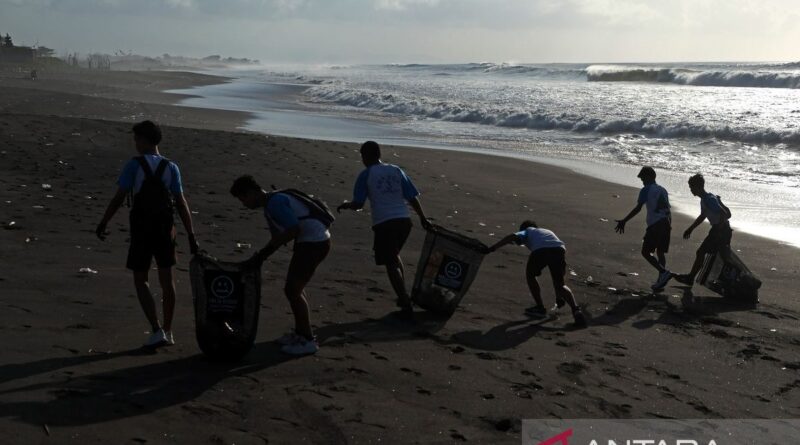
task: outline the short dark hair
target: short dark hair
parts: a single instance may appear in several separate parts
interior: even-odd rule
[[[162,139],[162,131],[158,124],[150,120],[146,120],[136,124],[132,127],[132,131],[136,138],[140,138],[154,146],[159,144]]]
[[[696,186],[702,188],[704,188],[705,181],[703,175],[698,173],[689,178],[688,182],[690,186]]]
[[[374,141],[367,141],[361,145],[360,152],[363,158],[370,159],[376,159],[374,160],[380,159],[381,155],[380,151],[380,147],[378,143]]]
[[[245,195],[250,191],[260,191],[263,189],[261,187],[251,175],[243,175],[236,179],[230,189],[230,193],[237,198]]]
[[[519,230],[521,231],[525,230],[530,227],[538,228],[538,226],[535,221],[531,220],[524,220],[520,225]]]
[[[656,178],[656,173],[653,167],[649,166],[643,166],[637,176],[637,177],[641,178],[654,179]]]

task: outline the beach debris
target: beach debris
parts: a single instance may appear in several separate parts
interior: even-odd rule
[[[249,243],[241,243],[237,242],[236,245],[237,248],[242,249],[249,249],[253,246]]]
[[[610,221],[606,218],[602,218],[602,217],[598,219],[602,222],[606,222]]]
[[[33,205],[32,208],[35,209],[44,209],[45,207],[41,205]]]
[[[617,292],[617,288],[613,287],[607,287],[607,290],[611,292]]]
[[[615,198],[620,198],[620,195],[616,194],[612,194],[612,197]]]
[[[478,225],[482,227],[485,227],[486,225],[485,223],[481,222],[479,222]]]
[[[52,186],[51,184],[43,183],[41,186],[43,190],[48,190],[46,191],[52,190]]]
[[[585,282],[588,286],[598,286],[599,284],[599,283],[594,281],[593,277],[590,275],[586,277]]]
[[[10,221],[4,225],[4,229],[9,230],[16,230],[20,229],[20,228],[15,221]]]
[[[79,269],[79,273],[86,274],[96,274],[99,272],[96,270],[92,269],[88,267],[83,267]]]
[[[26,237],[25,242],[27,243],[29,243],[33,242],[38,241],[38,237],[32,236],[28,236],[30,237]]]
[[[577,274],[574,270],[570,269],[570,275],[573,276],[577,276]]]
[[[639,274],[635,272],[631,272],[626,275],[630,276],[638,276]]]
[[[771,271],[777,271],[777,268],[775,267],[770,268]]]
[[[777,332],[777,329],[771,328],[773,329],[768,330],[771,332]]]

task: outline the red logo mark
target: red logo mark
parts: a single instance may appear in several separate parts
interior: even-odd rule
[[[564,445],[568,445],[568,438],[572,436],[573,432],[572,428],[565,431],[559,434],[539,443],[538,445],[552,445],[557,444]]]

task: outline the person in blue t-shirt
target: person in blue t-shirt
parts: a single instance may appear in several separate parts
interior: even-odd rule
[[[707,219],[711,225],[710,231],[696,252],[696,257],[690,272],[688,274],[674,275],[677,282],[691,286],[697,274],[703,266],[705,255],[716,253],[729,246],[732,238],[732,230],[729,223],[730,211],[722,203],[720,197],[706,191],[704,177],[700,174],[691,176],[688,182],[692,194],[700,198],[701,204],[701,213],[683,234],[684,239],[689,239],[694,229]]]
[[[640,212],[644,205],[647,210],[647,227],[642,244],[641,254],[658,272],[658,276],[651,288],[655,291],[661,291],[673,275],[666,267],[666,254],[669,250],[671,231],[671,212],[667,190],[656,183],[656,172],[652,167],[643,166],[638,175],[644,186],[640,191],[636,206],[625,218],[618,220],[615,229],[620,234],[624,233],[626,223]]]
[[[285,244],[294,241],[292,257],[288,268],[284,290],[286,296],[289,301],[295,320],[295,329],[293,333],[288,333],[277,340],[283,352],[292,355],[303,355],[314,354],[320,349],[311,325],[309,308],[305,288],[314,275],[318,267],[328,255],[331,246],[330,235],[327,225],[314,217],[306,204],[288,192],[265,192],[252,176],[246,175],[236,179],[229,192],[250,210],[263,209],[271,234],[271,239],[267,244],[248,260],[260,264]]]
[[[380,147],[375,141],[368,141],[361,145],[361,159],[366,168],[360,173],[356,181],[352,201],[345,201],[337,208],[337,212],[347,209],[361,210],[368,198],[370,202],[374,235],[374,252],[376,264],[385,266],[391,284],[398,298],[396,304],[402,309],[401,314],[407,318],[413,317],[412,303],[405,286],[403,264],[400,253],[410,233],[412,225],[408,204],[412,207],[417,214],[423,227],[427,230],[431,227],[418,198],[419,192],[404,171],[398,166],[381,162]]]
[[[176,164],[161,155],[158,148],[162,135],[160,127],[150,120],[135,124],[132,130],[138,156],[130,160],[124,167],[118,181],[118,188],[96,230],[96,235],[103,241],[108,234],[106,226],[129,194],[133,194],[133,206],[130,217],[130,245],[127,260],[127,268],[132,270],[138,298],[144,312],[151,325],[151,334],[144,346],[153,347],[174,344],[172,325],[176,294],[172,268],[176,263],[176,233],[172,215],[173,202],[188,235],[190,251],[193,255],[199,250],[194,233],[190,209],[183,193],[180,170]],[[153,257],[157,265],[159,279],[162,289],[163,311],[163,325],[159,323],[155,302],[149,288],[148,275]],[[148,192],[146,197],[140,193],[147,177],[156,177],[171,196],[161,196],[162,203]]]
[[[565,244],[550,230],[539,228],[534,221],[526,220],[519,226],[519,231],[508,235],[489,248],[489,252],[494,252],[499,248],[508,244],[524,245],[531,251],[526,268],[526,277],[530,292],[536,304],[525,310],[526,314],[536,317],[546,317],[547,311],[541,297],[541,290],[537,278],[542,272],[545,267],[549,268],[556,296],[556,305],[559,309],[568,303],[572,311],[576,327],[587,327],[586,318],[577,304],[573,294],[570,289],[565,283],[567,265],[565,260],[566,250]]]

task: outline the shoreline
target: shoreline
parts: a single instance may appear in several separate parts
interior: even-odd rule
[[[214,84],[169,91],[165,93],[190,94],[194,89],[199,97],[179,100],[175,105],[250,112],[252,117],[240,129],[267,134],[335,142],[356,142],[369,139],[379,139],[391,145],[489,155],[566,168],[574,173],[587,176],[614,184],[639,189],[641,185],[636,177],[637,166],[612,162],[543,156],[539,154],[465,145],[443,141],[438,143],[426,140],[424,134],[417,134],[407,130],[396,130],[390,124],[371,121],[348,115],[343,116],[306,109],[296,103],[282,102],[252,104],[225,97]],[[709,189],[723,195],[726,203],[737,210],[731,224],[735,229],[768,240],[800,248],[800,227],[790,225],[785,218],[774,215],[797,214],[800,221],[800,209],[795,205],[776,207],[762,206],[764,196],[775,196],[775,187],[763,184],[754,184],[708,176]],[[658,181],[668,188],[674,212],[695,218],[699,212],[697,199],[689,193],[686,181],[691,174],[660,169]],[[235,78],[224,87],[240,82],[243,87],[249,83],[276,90],[286,87],[300,89],[301,85],[254,81],[244,78]],[[800,190],[782,188],[778,202],[794,203],[800,201]],[[315,128],[316,134],[309,133],[308,128]],[[337,130],[324,130],[328,127],[337,127]],[[359,134],[360,138],[354,138],[351,134]],[[267,105],[267,109],[255,108]]]
[[[42,94],[31,88],[0,88],[0,227],[15,221],[14,229],[1,230],[0,285],[6,310],[0,312],[0,328],[8,341],[0,371],[0,427],[16,442],[58,441],[163,443],[434,443],[519,443],[521,418],[798,418],[796,371],[800,365],[800,302],[795,298],[800,262],[794,248],[736,232],[733,237],[743,259],[764,282],[760,306],[755,310],[734,305],[698,285],[690,290],[673,282],[658,296],[646,291],[656,275],[639,255],[644,215],[631,222],[624,237],[613,233],[613,216],[624,216],[635,200],[635,191],[552,166],[478,154],[384,145],[384,160],[403,166],[422,193],[421,202],[434,222],[488,243],[514,231],[521,219],[532,218],[567,242],[568,282],[591,322],[587,330],[571,330],[569,313],[532,321],[522,313],[531,303],[523,273],[527,256],[525,249],[508,247],[486,257],[470,290],[451,320],[441,322],[418,310],[418,323],[412,327],[394,322],[393,292],[383,269],[373,265],[369,211],[339,215],[332,229],[333,250],[308,287],[312,321],[322,348],[317,355],[289,361],[272,341],[291,327],[290,309],[281,291],[291,251],[283,248],[263,268],[261,321],[255,347],[241,363],[210,363],[199,351],[195,339],[185,234],[179,225],[175,346],[144,355],[138,349],[148,328],[135,297],[130,272],[124,269],[128,229],[124,209],[111,221],[108,241],[98,241],[92,232],[113,192],[118,171],[132,155],[129,124],[140,115],[157,116],[164,126],[164,153],[180,165],[201,248],[225,260],[241,260],[260,244],[269,237],[261,214],[246,210],[227,193],[232,179],[251,172],[265,185],[298,187],[334,205],[351,197],[353,182],[362,168],[357,145],[222,130],[247,118],[244,114],[154,104],[128,99],[90,98],[54,89]],[[702,227],[690,241],[679,240],[675,229],[668,264],[679,272],[688,267],[706,229]],[[416,223],[403,253],[409,285],[416,270],[424,233]],[[545,302],[554,302],[547,273],[540,278]],[[131,74],[92,78],[95,83],[118,81]],[[675,214],[675,228],[688,224],[690,218]],[[87,266],[97,274],[78,272]]]

